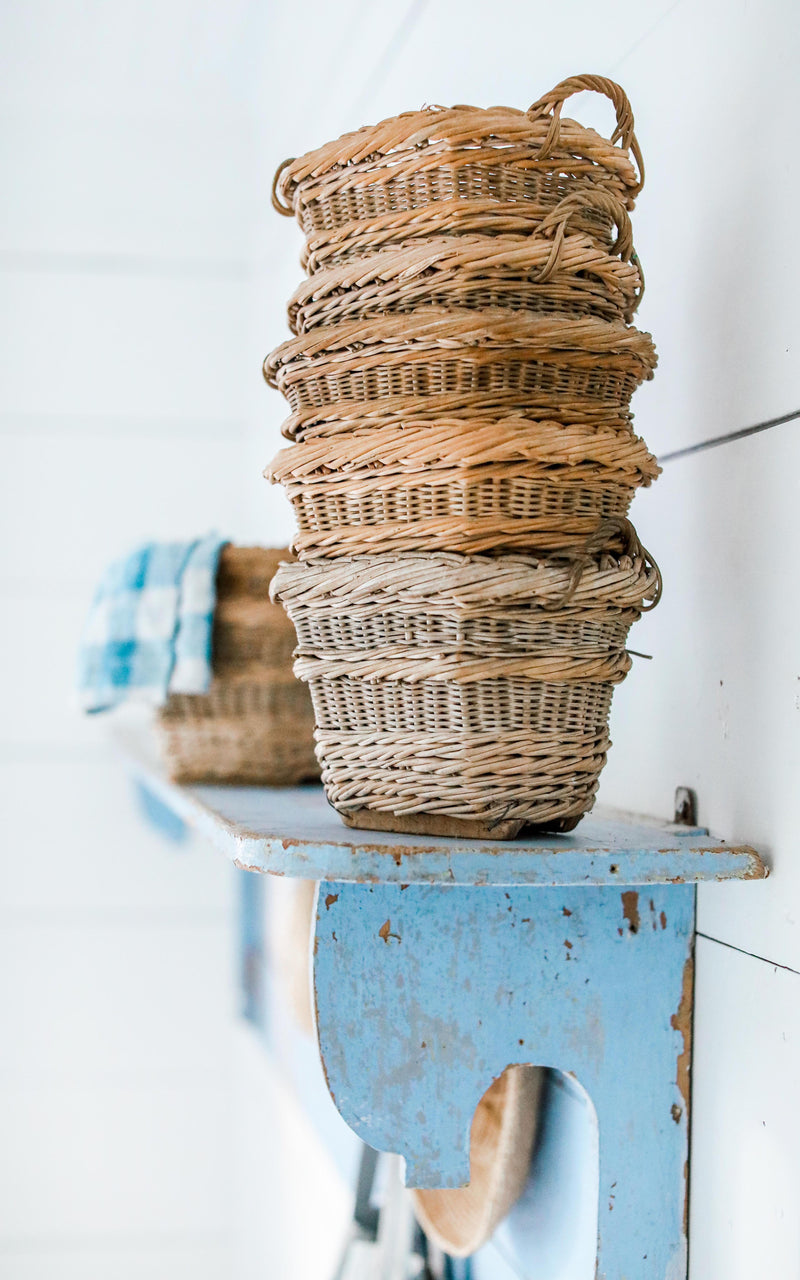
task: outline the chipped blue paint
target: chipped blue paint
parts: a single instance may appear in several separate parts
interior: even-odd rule
[[[763,878],[767,871],[755,850],[712,840],[705,832],[618,814],[589,816],[573,834],[496,842],[346,830],[318,787],[284,790],[225,787],[182,788],[170,783],[139,738],[121,740],[129,766],[161,800],[244,869],[321,880],[315,950],[315,983],[321,1053],[332,1095],[344,1119],[372,1146],[405,1154],[410,1185],[455,1186],[469,1175],[468,1132],[476,1104],[492,1080],[512,1062],[534,1062],[574,1074],[593,1100],[599,1123],[599,1199],[598,1280],[686,1280],[685,1213],[688,1127],[686,1078],[678,1087],[679,1067],[687,1078],[691,1047],[682,1038],[691,1018],[691,958],[694,926],[694,881]]]
[[[600,1153],[598,1277],[609,1280],[675,1280],[686,1275],[684,1220],[689,1115],[678,1081],[678,1062],[685,1050],[678,1012],[690,1016],[684,988],[693,944],[695,891],[691,886],[516,888],[336,884],[320,886],[316,935],[315,983],[321,1051],[332,1095],[345,1120],[370,1145],[405,1155],[409,1186],[458,1186],[469,1173],[468,1130],[482,1093],[510,1062],[533,1062],[573,1073],[590,1095],[598,1116]]]

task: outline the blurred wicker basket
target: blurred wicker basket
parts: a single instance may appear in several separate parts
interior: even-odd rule
[[[361,129],[280,166],[273,187],[273,204],[280,213],[296,216],[305,233],[330,232],[349,224],[456,200],[483,201],[490,199],[502,204],[528,202],[547,211],[568,195],[607,189],[630,208],[643,183],[643,167],[629,101],[620,86],[602,77],[583,75],[565,80],[524,112],[503,107],[485,109],[463,106],[408,112]],[[616,107],[617,125],[610,141],[560,114],[567,98],[586,89],[607,95]],[[607,244],[610,230],[607,218],[598,211],[593,220],[598,238]]]
[[[401,247],[389,247],[319,273],[298,287],[288,305],[289,323],[293,333],[304,333],[317,326],[390,314],[405,314],[427,307],[555,313],[568,317],[597,316],[606,320],[631,320],[643,293],[641,270],[633,250],[628,213],[609,195],[603,199],[613,209],[620,234],[613,254],[586,235],[566,232],[578,206],[573,198],[564,201],[543,221],[536,235],[446,235]]]
[[[560,408],[563,401],[577,412],[583,407],[616,415],[627,412],[632,394],[642,381],[651,377],[657,360],[650,336],[631,327],[594,318],[569,319],[496,311],[483,313],[447,312],[405,316],[400,339],[396,319],[348,322],[317,328],[278,347],[264,362],[265,379],[285,395],[294,413],[372,400],[404,401],[406,414],[425,415],[428,397],[448,396],[451,407],[498,406]]]
[[[295,623],[300,645],[294,671],[310,685],[316,715],[318,752],[328,799],[352,825],[485,834],[507,839],[529,824],[568,830],[591,807],[608,745],[607,722],[613,689],[631,666],[623,645],[629,624],[660,594],[660,574],[626,520],[614,520],[599,528],[583,549],[545,561],[522,557],[471,557],[425,553],[318,562],[286,567],[277,575],[272,589]],[[623,554],[601,550],[622,538]]]
[[[281,560],[291,559],[291,552],[226,545],[220,553],[212,645],[212,683],[207,695],[171,694],[159,715],[158,722],[163,754],[171,777],[178,782],[218,782],[285,786],[320,776],[313,741],[314,717],[308,690],[294,676],[290,665],[296,640],[293,627],[281,608],[269,600],[269,586]]]
[[[301,558],[402,550],[446,550],[469,552],[518,549],[536,553],[582,543],[602,519],[627,514],[636,487],[648,483],[659,473],[655,460],[633,433],[510,419],[494,423],[440,422],[413,422],[399,430],[392,425],[291,447],[280,452],[266,474],[284,485],[300,526],[293,545]]]

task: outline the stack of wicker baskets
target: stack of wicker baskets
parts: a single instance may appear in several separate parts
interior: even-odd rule
[[[290,559],[290,551],[225,545],[220,552],[212,641],[212,683],[207,695],[171,694],[158,717],[163,754],[172,779],[181,782],[213,782],[288,786],[320,776],[314,749],[314,715],[307,689],[292,673],[292,652],[295,642],[294,631],[283,610],[269,599],[269,587],[280,562]]]
[[[642,184],[642,165],[629,102],[619,86],[597,76],[567,79],[525,112],[502,108],[435,108],[402,115],[342,138],[279,168],[273,197],[278,210],[297,216],[307,236],[303,259],[308,276],[288,303],[294,335],[266,359],[265,376],[290,402],[284,434],[295,442],[279,453],[267,474],[286,487],[298,518],[297,564],[280,569],[272,589],[296,625],[299,643],[296,671],[311,686],[323,779],[330,800],[352,826],[510,837],[527,823],[568,831],[591,806],[608,747],[607,724],[611,694],[630,666],[625,647],[629,626],[660,592],[659,575],[626,518],[635,491],[659,474],[655,460],[632,429],[631,395],[656,364],[652,340],[631,324],[644,287],[628,215]],[[562,115],[564,100],[585,88],[609,95],[618,125],[610,141]]]

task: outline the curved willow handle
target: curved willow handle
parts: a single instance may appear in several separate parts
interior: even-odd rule
[[[294,209],[292,205],[282,203],[280,198],[279,189],[279,183],[285,169],[294,162],[295,157],[290,157],[282,162],[278,167],[275,174],[272,185],[271,201],[274,209],[284,216],[294,217]]]
[[[631,521],[624,517],[612,517],[601,522],[593,532],[587,536],[584,546],[579,551],[568,553],[568,557],[572,562],[570,577],[562,596],[543,607],[549,610],[560,610],[570,603],[586,569],[594,564],[596,556],[608,548],[610,542],[619,536],[623,544],[623,553],[633,558],[639,558],[656,573],[655,595],[651,603],[642,607],[642,612],[649,612],[657,606],[661,599],[663,586],[661,571],[650,552],[642,545]]]
[[[619,200],[610,193],[597,188],[566,196],[542,219],[540,230],[545,233],[554,232],[552,248],[547,261],[537,276],[537,282],[543,283],[557,270],[561,260],[562,249],[568,225],[572,218],[590,207],[606,213],[613,219],[618,235],[609,252],[635,265],[639,273],[640,283],[634,304],[630,310],[630,316],[637,310],[644,295],[644,276],[639,258],[634,248],[631,220],[628,212]]]
[[[622,203],[611,193],[598,188],[584,190],[566,196],[541,220],[540,230],[546,232],[554,229],[557,235],[565,229],[573,217],[590,207],[606,214],[613,220],[618,235],[610,250],[612,255],[617,255],[625,261],[630,261],[634,254],[632,227],[630,216]]]
[[[615,107],[617,124],[610,140],[613,144],[620,140],[622,147],[631,151],[636,161],[639,175],[639,182],[634,194],[638,194],[644,184],[644,163],[634,131],[634,118],[630,101],[620,85],[605,77],[589,74],[582,74],[565,79],[531,105],[527,114],[536,115],[553,114],[550,127],[541,148],[540,155],[545,158],[557,143],[560,135],[560,118],[564,102],[574,94],[585,91],[598,92],[608,97]]]

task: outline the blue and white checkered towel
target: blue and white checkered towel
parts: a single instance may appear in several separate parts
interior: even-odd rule
[[[99,585],[89,615],[79,655],[78,694],[80,706],[87,712],[103,711],[129,699],[162,706],[169,693],[206,693],[211,679],[211,642],[219,553],[225,541],[213,533],[202,539],[182,544],[148,544],[110,567]]]

